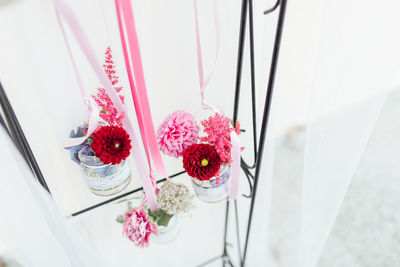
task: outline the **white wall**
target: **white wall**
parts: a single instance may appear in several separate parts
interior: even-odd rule
[[[60,148],[59,144],[63,137],[67,136],[70,130],[87,118],[85,112],[53,10],[51,1],[34,1],[24,0],[12,2],[1,8],[2,51],[1,56],[1,80],[10,98],[42,169],[54,194],[65,206],[68,211],[76,211],[103,199],[88,194],[79,173],[79,168],[68,159],[68,153]],[[183,109],[195,113],[199,111],[199,88],[196,68],[197,64],[195,52],[193,6],[191,1],[150,2],[133,1],[142,50],[142,54],[150,102],[156,127],[160,124],[166,115],[178,109]],[[133,111],[120,46],[114,5],[112,1],[71,1],[74,8],[86,30],[101,61],[106,47],[110,44],[114,49],[114,56],[130,106],[130,111]],[[230,5],[220,2],[222,37],[222,47],[218,65],[213,79],[206,94],[208,99],[230,114],[232,107],[237,31],[237,16],[240,5]],[[207,14],[211,1],[200,6],[202,21],[206,71],[210,68],[209,55],[215,54],[215,47],[208,39],[215,40]],[[99,84],[73,42],[74,50],[88,93],[93,93]],[[171,173],[182,169],[179,162],[167,159],[167,167]],[[71,191],[76,196],[71,200]]]
[[[331,105],[320,106],[312,120],[324,116],[344,106],[369,97],[382,88],[389,87],[394,77],[399,57],[395,48],[399,41],[398,34],[387,34],[394,29],[385,25],[396,25],[395,14],[399,9],[392,0],[378,5],[375,1],[367,1],[361,6],[350,3],[344,8],[342,1],[310,1],[289,1],[275,90],[270,132],[271,137],[280,135],[293,126],[306,123],[308,116],[307,104],[310,90]],[[0,2],[0,80],[5,88],[53,194],[68,212],[73,212],[104,200],[89,193],[79,173],[79,168],[69,160],[69,154],[60,147],[61,139],[69,134],[70,130],[86,118],[84,109],[50,0],[15,0]],[[161,1],[153,0],[142,1],[134,0],[133,4],[141,46],[147,86],[155,125],[158,126],[165,116],[176,109],[185,109],[190,112],[198,113],[200,105],[194,33],[193,2],[186,0]],[[221,51],[214,75],[206,94],[208,101],[221,107],[228,115],[232,112],[235,77],[240,6],[240,0],[219,0],[218,4],[221,17]],[[102,58],[106,46],[112,45],[117,66],[128,98],[129,94],[119,41],[113,1],[99,0],[72,1],[72,4],[86,30],[98,56]],[[261,119],[267,76],[271,55],[277,14],[265,16],[261,13],[275,1],[255,1],[255,17],[258,115]],[[203,0],[200,6],[200,13],[206,70],[210,69],[215,48],[209,0]],[[248,51],[246,49],[240,118],[244,129],[250,127],[250,108]],[[200,203],[195,218],[206,218],[204,214],[221,215],[216,228],[212,230],[216,251],[220,247],[214,234],[219,235],[224,209],[223,204],[211,207]],[[94,91],[99,84],[75,47],[75,53],[88,90]],[[165,157],[168,170],[172,173],[182,169],[180,161]],[[251,132],[242,135],[243,144],[248,148],[244,157],[251,159]],[[112,208],[108,207],[110,213],[99,211],[99,218],[111,218],[107,225],[114,228]],[[332,90],[336,92],[336,103],[329,102]],[[130,117],[134,118],[132,101],[128,99],[131,112]],[[246,182],[242,182],[241,192],[247,193]],[[134,179],[129,188],[138,187],[138,180]],[[244,200],[241,205],[244,214],[248,204]],[[389,12],[385,20],[380,20],[382,12]],[[192,232],[202,226],[190,224]]]

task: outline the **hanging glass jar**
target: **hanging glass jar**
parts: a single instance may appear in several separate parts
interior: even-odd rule
[[[159,234],[157,235],[152,235],[151,238],[155,242],[161,244],[163,244],[171,242],[176,239],[181,229],[181,220],[180,216],[176,215],[174,215],[169,221],[167,226],[162,226],[158,225],[158,230]]]
[[[147,204],[145,208],[147,211],[151,220],[157,225],[158,235],[151,235],[151,240],[154,240],[156,243],[163,244],[171,242],[176,239],[176,238],[180,232],[181,228],[181,219],[179,215],[170,215],[161,210],[162,209],[155,211],[151,211]]]
[[[86,146],[79,151],[78,155],[80,162],[81,172],[84,179],[87,185],[92,192],[97,195],[103,196],[107,196],[115,194],[119,192],[125,188],[130,182],[131,178],[130,173],[130,169],[128,163],[124,160],[117,164],[105,164],[100,161],[100,159],[95,156],[89,150]]]
[[[221,165],[219,180],[217,176],[212,177],[208,180],[204,180],[202,181],[198,179],[192,177],[192,184],[195,192],[198,198],[206,202],[210,202],[212,203],[221,201],[227,198],[229,194],[230,189],[230,185],[231,171],[229,167],[225,165]]]

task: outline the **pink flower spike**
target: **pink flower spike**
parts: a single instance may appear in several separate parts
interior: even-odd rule
[[[160,126],[157,132],[157,142],[161,151],[165,154],[170,156],[177,157],[181,156],[184,151],[191,145],[197,143],[199,131],[200,129],[192,115],[183,111],[175,111],[166,118]]]
[[[111,100],[108,94],[106,93],[104,88],[98,88],[98,91],[96,95],[92,95],[92,97],[101,110],[100,116],[102,119],[110,124],[110,126],[117,126],[122,127],[122,120],[123,116],[119,116],[117,110]],[[114,62],[112,58],[111,48],[109,46],[105,53],[105,64],[103,64],[104,71],[105,71],[116,92],[120,94],[123,86],[119,86],[119,78],[116,73],[115,66]],[[122,95],[119,95],[121,101],[124,103],[124,98]]]
[[[142,208],[136,209],[135,208],[128,211],[124,216],[125,221],[123,225],[123,235],[125,236],[137,246],[140,247],[147,247],[149,243],[149,238],[152,233],[158,235],[157,225],[152,222],[149,217],[146,211]]]
[[[213,116],[211,116],[207,119],[202,121],[201,123],[207,136],[199,138],[201,142],[205,142],[214,145],[216,150],[222,161],[222,165],[230,165],[232,161],[231,154],[231,148],[232,146],[230,137],[230,133],[233,131],[240,134],[240,124],[237,122],[234,129],[231,124],[231,119],[227,117],[220,113],[217,113]]]
[[[235,131],[237,135],[240,135],[241,131],[240,130],[240,125],[239,121],[236,121],[235,126]]]

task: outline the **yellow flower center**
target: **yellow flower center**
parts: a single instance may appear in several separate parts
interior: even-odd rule
[[[115,143],[115,145],[114,145],[116,149],[120,147],[120,143]]]
[[[201,161],[201,165],[204,167],[208,165],[208,163],[209,163],[207,159],[202,159]]]

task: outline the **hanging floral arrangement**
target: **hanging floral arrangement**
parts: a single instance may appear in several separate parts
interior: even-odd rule
[[[160,208],[155,211],[150,210],[145,200],[139,208],[132,208],[132,203],[128,201],[128,209],[126,213],[117,217],[117,221],[123,224],[123,234],[138,247],[147,247],[151,239],[159,243],[168,243],[175,239],[180,230],[180,220],[183,215],[188,214],[190,210],[195,206],[192,203],[193,196],[190,194],[190,190],[183,184],[175,183],[168,180],[162,184],[160,188],[157,191],[157,200]]]
[[[233,128],[231,119],[218,112],[204,120],[200,122],[201,127],[195,120],[193,115],[183,111],[176,111],[167,117],[160,126],[157,132],[157,139],[160,150],[167,155],[175,157],[182,157],[183,167],[189,176],[192,178],[193,186],[198,197],[203,200],[209,202],[216,202],[226,198],[229,192],[230,167],[232,162],[231,149],[232,149],[231,134],[234,131],[238,136],[240,133],[240,125],[237,121]]]
[[[131,147],[131,140],[129,135],[123,127],[122,122],[123,117],[118,115],[118,112],[104,88],[98,88],[96,94],[92,96],[92,100],[99,111],[97,119],[96,129],[88,136],[89,122],[85,122],[70,133],[70,138],[84,138],[84,141],[78,145],[67,147],[73,161],[80,165],[82,174],[90,190],[97,195],[109,195],[117,193],[127,186],[130,181],[130,172],[128,164],[125,161],[130,154]],[[111,47],[108,47],[105,53],[105,61],[103,68],[123,104],[125,99],[121,94],[122,88],[119,84],[119,80],[112,57]]]

